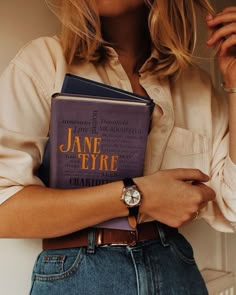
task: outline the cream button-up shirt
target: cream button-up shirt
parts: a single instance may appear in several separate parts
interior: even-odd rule
[[[140,70],[140,83],[156,104],[152,120],[152,125],[147,144],[144,174],[149,174],[161,169],[184,168],[196,168],[211,176],[209,184],[216,192],[216,200],[209,202],[200,214],[212,227],[220,231],[231,232],[236,231],[236,166],[228,156],[228,146],[229,142],[228,129],[228,113],[226,100],[217,96],[207,75],[198,69],[192,68],[185,71],[176,81],[168,79],[159,80],[155,71],[150,72],[147,65],[156,55],[152,55],[146,62]],[[90,63],[68,66],[65,60],[59,40],[55,38],[46,37],[35,40],[26,45],[11,62],[0,78],[0,204],[5,201],[25,186],[32,185],[44,185],[37,175],[37,170],[42,162],[45,145],[47,141],[49,132],[51,95],[56,92],[60,92],[65,74],[70,73],[132,91],[131,84],[114,51],[110,49],[110,59],[108,63],[97,65]],[[140,222],[148,221],[148,217],[141,216]]]

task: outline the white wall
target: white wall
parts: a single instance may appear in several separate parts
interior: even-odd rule
[[[46,7],[43,0],[7,0],[9,1],[0,0],[0,72],[5,68],[10,60],[23,45],[30,40],[43,35],[52,35],[58,30],[58,23]],[[41,240],[0,240],[0,294],[7,295],[24,295],[28,294],[30,283],[31,272],[35,258],[41,249]],[[181,230],[190,240],[194,247],[196,258],[201,269],[206,267],[222,269],[223,268],[232,268],[236,272],[236,258],[235,251],[236,239],[235,235],[222,235],[216,232],[212,229],[203,221],[195,221],[185,227]],[[209,53],[205,49],[206,30],[202,29],[202,40],[199,44],[198,48],[197,55],[203,57],[209,57]],[[236,0],[215,0],[216,5],[233,5]],[[211,61],[204,62],[204,67],[211,72],[214,67]],[[225,252],[224,245],[227,245],[227,251]],[[229,256],[225,257],[228,252]]]
[[[47,8],[43,0],[0,0],[0,73],[23,45],[32,39],[45,35],[53,35],[56,33],[59,26],[56,20]],[[29,292],[32,267],[37,255],[41,249],[41,240],[0,240],[0,295],[27,295]]]

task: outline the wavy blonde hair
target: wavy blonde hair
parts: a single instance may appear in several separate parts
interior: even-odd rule
[[[208,0],[143,0],[149,8],[148,26],[149,24],[149,32],[153,46],[159,54],[158,64],[155,66],[155,70],[159,73],[159,77],[171,76],[179,73],[187,66],[194,63],[193,52],[196,44],[197,26],[197,7],[214,15],[214,11]],[[60,19],[62,26],[60,37],[65,56],[68,63],[71,64],[78,60],[85,61],[99,62],[106,57],[104,46],[105,42],[102,37],[100,20],[96,6],[96,0],[45,0],[49,7],[56,15]]]

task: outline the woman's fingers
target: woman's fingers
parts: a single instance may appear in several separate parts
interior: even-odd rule
[[[236,6],[232,7],[228,7],[226,8],[221,12],[219,13],[214,16],[210,14],[207,15],[206,18],[207,23],[209,27],[215,27],[219,25],[227,24],[228,23],[235,22],[236,20]]]
[[[207,41],[208,45],[213,45],[217,42],[221,40],[226,38],[232,34],[236,33],[236,6],[232,6],[234,7],[228,7],[226,8],[221,12],[213,16],[209,14],[206,17],[206,21],[209,28],[213,30],[211,38]]]
[[[157,172],[152,175],[136,179],[135,180],[143,193],[143,199],[142,204],[140,207],[140,213],[148,215],[154,219],[174,227],[178,227],[187,222],[191,221],[197,212],[207,205],[208,202],[214,200],[215,196],[215,191],[202,182],[209,182],[209,177],[201,171],[197,169],[188,169],[180,168],[176,169],[162,170]]]
[[[236,54],[236,31],[235,29],[235,33],[232,34],[222,43],[220,53],[219,52],[219,57],[224,56],[231,50],[233,51],[234,50]],[[236,58],[235,61],[236,63]]]
[[[231,12],[236,12],[236,6],[230,6],[225,8],[224,8],[221,13],[218,14]]]
[[[210,201],[214,200],[216,195],[215,196],[215,191],[210,187],[206,185],[203,183],[194,183],[192,184],[200,189],[200,194],[202,198],[199,202],[199,209],[201,209],[206,206],[206,204]]]
[[[192,181],[190,182],[196,181],[201,182],[205,182],[209,181],[209,176],[202,172],[201,170],[197,169],[179,168],[177,169],[172,169],[171,172],[176,179],[184,181]]]
[[[207,42],[208,45],[213,45],[223,39],[223,40],[227,40],[230,37],[236,34],[236,21],[235,23],[231,23],[220,28],[215,31]]]
[[[221,12],[214,16],[210,15],[207,15],[206,20],[208,27],[211,31],[211,36],[207,42],[207,45],[211,47],[212,46],[217,49],[218,57],[218,63],[222,74],[222,78],[225,83],[230,86],[232,85],[234,86],[236,82],[235,78],[236,76],[236,6],[232,6],[226,8]]]

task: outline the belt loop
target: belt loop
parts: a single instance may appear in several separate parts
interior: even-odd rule
[[[94,229],[90,229],[92,230],[89,230],[88,236],[88,240],[87,253],[90,254],[95,254],[95,246],[96,230]]]
[[[168,241],[167,235],[166,235],[164,230],[163,229],[162,225],[158,222],[156,222],[156,226],[160,237],[161,242],[164,247],[168,247],[170,245]]]

